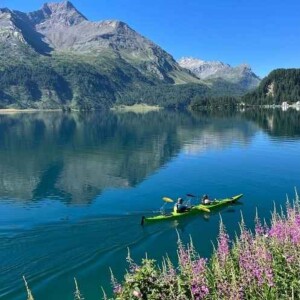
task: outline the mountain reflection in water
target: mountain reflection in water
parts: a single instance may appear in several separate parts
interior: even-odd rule
[[[132,113],[120,114],[95,112],[91,113],[41,113],[6,115],[0,115],[0,197],[26,201],[35,201],[50,197],[71,204],[88,204],[104,190],[108,188],[131,187],[136,185],[165,164],[182,150],[191,154],[200,152],[210,148],[224,148],[238,139],[246,144],[254,134],[256,129],[254,125],[236,117],[232,118],[207,114],[194,114],[163,111],[140,115]]]

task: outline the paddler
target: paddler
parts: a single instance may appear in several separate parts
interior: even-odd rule
[[[202,204],[207,205],[211,204],[211,200],[209,198],[207,194],[205,194],[204,196],[203,194],[202,200]]]
[[[189,210],[188,206],[187,206],[183,204],[183,200],[182,198],[178,198],[176,204],[174,206],[174,212],[181,213],[186,211]]]

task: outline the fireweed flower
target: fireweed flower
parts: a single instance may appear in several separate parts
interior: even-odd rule
[[[265,237],[267,230],[267,228],[263,226],[259,218],[257,217],[259,216],[256,216],[255,221],[255,232],[256,236],[263,236]]]
[[[122,288],[121,284],[117,284],[117,282],[113,287],[113,293],[116,294],[120,294],[122,292]]]
[[[270,230],[269,231],[269,235],[273,238],[278,242],[282,244],[289,243],[291,243],[295,245],[299,245],[300,243],[300,225],[299,227],[300,220],[300,216],[295,214],[294,218],[287,220],[289,221],[280,220],[273,224]]]
[[[206,274],[206,266],[207,260],[203,258],[199,258],[199,259],[192,262],[192,271],[191,288],[191,292],[193,296],[193,299],[197,300],[202,299],[207,295],[209,294],[208,281],[207,283]]]
[[[263,243],[257,243],[256,241],[252,241],[249,245],[248,243],[241,245],[239,256],[239,265],[241,273],[241,281],[244,286],[249,286],[255,283],[260,287],[265,284],[269,287],[271,287],[274,285],[273,280],[272,259],[272,255]]]
[[[118,283],[116,278],[114,276],[112,270],[110,270],[111,274],[111,281],[113,289],[113,293],[116,295],[117,295],[122,293],[122,285]]]
[[[142,297],[142,295],[140,291],[134,290],[133,292],[133,296],[134,296],[141,299]]]
[[[186,268],[190,266],[190,261],[191,259],[190,254],[190,250],[188,247],[187,249],[180,243],[179,242],[178,251],[179,264],[181,268]]]
[[[221,267],[224,266],[226,260],[229,254],[229,237],[221,220],[220,231],[218,241],[217,256]]]

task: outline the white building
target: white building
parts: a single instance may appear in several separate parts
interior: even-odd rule
[[[281,104],[282,108],[283,112],[284,111],[288,109],[289,107],[289,106],[288,102],[282,102],[282,106]]]

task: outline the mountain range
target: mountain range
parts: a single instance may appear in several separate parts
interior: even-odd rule
[[[206,61],[190,57],[182,57],[178,62],[180,66],[189,70],[199,78],[205,81],[209,82],[209,81],[213,82],[220,79],[230,83],[236,84],[240,86],[246,90],[250,90],[256,88],[260,82],[260,78],[254,73],[249,65],[243,64],[236,67],[233,67],[228,64],[224,63],[220,61]]]
[[[6,8],[0,9],[0,107],[37,108],[78,108],[85,109],[110,107],[116,103],[125,103],[146,102],[164,105],[163,92],[168,89],[168,96],[173,95],[166,103],[173,104],[184,100],[177,97],[180,86],[184,86],[185,99],[191,94],[190,89],[201,94],[243,93],[255,86],[255,80],[249,84],[241,80],[229,80],[234,75],[230,68],[219,70],[219,75],[215,77],[210,76],[204,80],[202,75],[182,63],[176,62],[174,58],[160,47],[134,30],[130,26],[123,22],[115,20],[109,20],[98,22],[91,22],[68,1],[57,3],[45,3],[41,9],[33,12],[26,13]],[[259,81],[248,67],[240,71],[239,79],[243,77],[245,73]],[[160,104],[156,99],[157,86],[161,87]],[[235,74],[239,73],[236,69]]]

